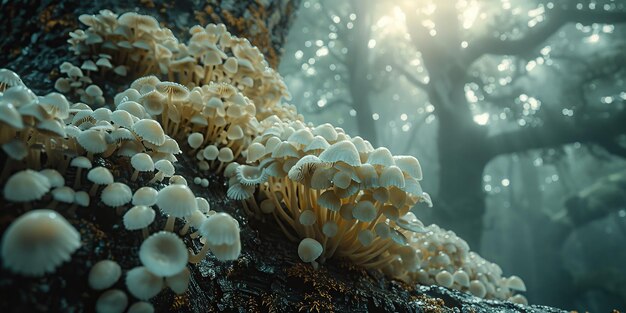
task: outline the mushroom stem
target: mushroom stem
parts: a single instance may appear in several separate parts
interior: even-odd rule
[[[169,215],[164,228],[165,231],[173,232],[174,225],[175,223],[175,217],[171,215]]]
[[[187,221],[183,227],[179,232],[180,236],[185,235],[187,234],[190,227],[190,223],[188,222]]]
[[[144,239],[147,239],[145,238],[149,237],[150,234],[149,233],[148,227],[144,227],[143,229],[142,227],[142,234]]]
[[[93,184],[90,189],[89,191],[89,195],[92,196],[94,196],[97,192],[99,185],[97,184]]]
[[[75,180],[73,188],[77,190],[80,185],[80,181],[82,172],[82,168],[78,167],[77,170],[75,178]]]
[[[136,181],[136,180],[138,177],[139,172],[138,170],[134,170],[133,174],[131,176],[131,180],[132,182]]]
[[[162,171],[158,171],[155,175],[148,183],[151,184],[156,182],[160,182],[162,181],[164,177],[164,173]]]
[[[209,249],[209,245],[208,244],[204,244],[202,248],[198,254],[194,254],[191,252],[190,251],[189,259],[189,263],[196,264],[200,262],[208,253]]]
[[[122,216],[125,212],[126,210],[126,206],[120,206],[116,208],[116,213],[118,216]]]

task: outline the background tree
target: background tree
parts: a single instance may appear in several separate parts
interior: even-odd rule
[[[366,40],[372,57],[370,73],[385,73],[385,84],[375,84],[379,89],[376,93],[360,90],[370,97],[371,114],[362,114],[356,106],[331,108],[331,102],[323,103],[319,121],[338,121],[369,139],[356,125],[373,125],[381,142],[399,152],[413,153],[434,172],[425,174],[424,189],[435,194],[435,209],[415,211],[425,219],[456,231],[486,255],[509,260],[508,264],[523,266],[535,283],[545,287],[533,295],[536,300],[554,304],[582,298],[594,288],[578,276],[581,264],[564,266],[568,258],[561,253],[586,253],[587,245],[573,249],[571,242],[584,234],[597,238],[606,235],[600,228],[612,229],[623,207],[611,206],[599,212],[584,205],[578,211],[562,205],[562,198],[587,187],[603,176],[623,167],[626,127],[624,105],[624,23],[626,19],[623,1],[574,1],[570,2],[467,0],[463,1],[383,1],[377,3],[370,21],[370,34]],[[347,6],[339,13],[327,9],[329,1],[304,1],[303,16],[329,16],[332,25],[315,28],[323,18],[305,21],[304,26],[295,25],[296,41],[319,43],[318,48],[343,47],[345,41],[360,38],[347,27],[361,18],[353,8]],[[302,75],[317,76],[317,81],[349,81],[350,76],[340,72],[327,73],[326,68],[339,68],[338,58],[308,54],[308,50],[300,48],[293,55],[308,63],[304,72],[287,72],[290,86],[298,86]],[[310,97],[309,103],[319,104],[320,96],[301,84],[300,93]],[[302,61],[285,59],[281,67],[304,66]],[[347,37],[331,36],[332,28],[346,28]],[[336,95],[346,91],[339,84],[329,83]],[[342,57],[350,53],[340,48],[336,52]],[[610,292],[618,298],[625,299],[624,293]],[[618,232],[612,242],[624,237]],[[533,267],[522,262],[539,263]],[[591,272],[594,265],[586,263]],[[483,239],[488,243],[479,248]]]

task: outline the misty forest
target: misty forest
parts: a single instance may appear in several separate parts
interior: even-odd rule
[[[626,40],[626,1],[519,1],[515,0],[405,1],[358,1],[304,0],[288,38],[279,69],[303,115],[315,123],[330,122],[377,145],[387,146],[394,154],[414,154],[424,166],[423,189],[432,195],[434,207],[413,210],[425,224],[436,223],[455,232],[486,258],[526,279],[528,302],[596,312],[626,307],[626,162]]]
[[[110,0],[88,1],[17,0],[0,2],[0,279],[0,312],[474,312],[618,312],[626,309],[626,0]]]

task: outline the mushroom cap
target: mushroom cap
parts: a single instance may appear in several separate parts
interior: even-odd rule
[[[470,284],[470,280],[469,276],[466,271],[461,270],[459,270],[455,272],[453,276],[455,282],[461,286],[468,288]]]
[[[121,276],[122,271],[121,268],[117,262],[110,260],[102,260],[93,265],[89,273],[88,278],[88,282],[90,287],[95,290],[101,290],[106,289],[114,285],[118,280]]]
[[[83,207],[85,207],[89,206],[90,202],[90,198],[89,194],[85,191],[78,191],[74,193],[74,203],[75,203]]]
[[[76,167],[78,168],[89,169],[92,167],[92,163],[91,162],[88,158],[82,156],[78,156],[74,158],[73,158],[70,163],[70,166]]]
[[[154,171],[154,164],[152,159],[149,154],[143,153],[138,153],[131,157],[131,164],[135,170],[137,170],[143,172],[150,172]]]
[[[105,291],[103,294],[101,294],[96,303],[96,313],[123,313],[128,304],[128,298],[126,294],[122,291],[118,289],[113,289]]]
[[[311,210],[304,210],[300,215],[299,220],[300,224],[304,225],[305,226],[310,226],[314,224],[316,222],[317,218],[316,214]]]
[[[16,85],[5,90],[2,96],[3,103],[4,102],[12,103],[16,108],[30,104],[38,102],[38,98],[30,89],[23,85]]]
[[[349,141],[342,141],[334,144],[325,150],[318,156],[321,161],[332,163],[340,161],[352,166],[360,166],[361,164],[359,153],[353,143]]]
[[[393,158],[396,166],[397,166],[404,172],[408,174],[417,180],[422,180],[423,176],[421,167],[419,161],[415,157],[411,156],[394,156]]]
[[[43,175],[37,172],[27,169],[13,174],[7,181],[3,189],[5,199],[14,202],[27,202],[40,199],[44,195],[50,190],[51,185],[48,179]]]
[[[224,147],[219,150],[218,159],[219,161],[224,162],[230,162],[234,160],[234,156],[232,150],[228,147]]]
[[[370,230],[368,229],[364,229],[360,231],[359,232],[357,236],[360,243],[364,246],[369,246],[373,241],[375,237],[374,233]]]
[[[122,110],[126,111],[132,115],[133,116],[138,118],[142,118],[145,116],[146,112],[143,106],[135,101],[129,100],[128,100],[121,103],[117,106],[117,110]]]
[[[239,165],[236,170],[236,175],[238,182],[245,186],[256,185],[260,184],[268,180],[268,176],[262,168],[254,166],[244,165]]]
[[[19,75],[14,72],[10,70],[5,68],[1,68],[0,71],[0,84],[4,84],[9,87],[12,87],[18,85],[23,85],[23,83]]]
[[[147,300],[157,295],[162,290],[164,283],[163,278],[156,275],[151,272],[145,266],[140,266],[132,269],[127,272],[125,282],[129,292],[138,299],[143,300]]]
[[[62,186],[54,189],[51,192],[54,200],[65,203],[73,203],[75,199],[75,193],[73,189],[67,186]]]
[[[319,242],[314,239],[310,238],[304,238],[300,243],[298,247],[298,254],[302,261],[307,263],[315,261],[323,252],[323,247]]]
[[[329,221],[323,224],[322,230],[323,234],[327,236],[328,237],[334,237],[338,232],[339,228],[337,223],[333,221]]]
[[[161,172],[162,172],[165,177],[170,177],[175,174],[175,169],[171,162],[168,160],[160,160],[156,162],[155,163],[155,169]]]
[[[130,129],[131,128],[133,127],[134,123],[133,116],[127,111],[119,109],[116,110],[111,113],[111,120],[115,125]]]
[[[200,212],[204,213],[208,213],[210,209],[210,205],[208,201],[205,198],[201,197],[196,197],[197,208]]]
[[[452,286],[454,282],[453,275],[451,274],[447,271],[443,270],[435,275],[435,280],[437,284],[447,288],[453,287]]]
[[[199,210],[195,210],[192,214],[186,217],[185,216],[185,221],[192,227],[198,229],[201,225],[207,218],[207,216]]]
[[[384,169],[381,174],[379,178],[379,182],[380,186],[385,187],[395,186],[399,188],[405,188],[405,180],[402,172],[399,167],[395,166],[389,166]]]
[[[105,135],[107,133],[105,132],[91,129],[83,131],[78,135],[77,140],[80,146],[84,148],[87,151],[93,153],[102,153],[106,151],[108,147]]]
[[[239,241],[239,225],[237,221],[227,213],[217,213],[210,216],[207,220],[203,222],[199,229],[201,235],[206,239],[207,243],[214,245],[231,245]]]
[[[113,175],[111,173],[108,169],[104,167],[99,166],[90,170],[87,175],[87,179],[93,183],[99,185],[108,185],[113,183],[114,181]]]
[[[162,231],[153,234],[145,240],[142,244],[139,251],[139,256],[142,263],[149,271],[159,276],[171,276],[176,274],[184,269],[188,261],[188,252],[186,247],[182,240],[176,235],[170,232]]]
[[[190,215],[193,211],[197,209],[197,205],[195,197],[192,191],[187,185],[177,184],[171,184],[159,191],[157,197],[156,204],[164,213],[180,218]]]
[[[205,159],[210,161],[215,160],[218,156],[220,152],[216,145],[209,145],[205,147],[203,151],[203,155]]]
[[[188,136],[187,141],[190,147],[193,149],[199,148],[202,144],[204,140],[204,138],[202,134],[197,132],[194,132]]]
[[[526,287],[524,282],[520,277],[516,276],[512,276],[507,279],[507,283],[506,286],[510,289],[518,291],[524,292],[526,291]]]
[[[164,132],[161,126],[157,121],[149,119],[142,119],[133,124],[132,128],[133,132],[146,141],[155,145],[159,146],[163,144],[166,140]]]
[[[46,273],[54,272],[59,265],[71,258],[71,254],[81,246],[80,235],[76,229],[71,225],[57,212],[50,210],[34,210],[24,214],[12,222],[4,233],[1,243],[2,264],[13,272],[27,276],[40,276]]]
[[[54,92],[52,92],[43,97],[39,97],[39,104],[49,113],[60,119],[64,119],[68,118],[69,114],[69,103],[67,99],[61,94]]]
[[[128,313],[154,313],[154,307],[151,303],[143,301],[138,301],[140,302],[136,302],[130,306],[127,312]]]
[[[166,94],[174,100],[183,100],[188,97],[190,92],[188,88],[180,84],[173,82],[160,82],[155,85],[155,89],[160,92]]]
[[[0,102],[0,122],[3,122],[16,129],[23,129],[24,125],[21,115],[12,103],[8,103]]]
[[[156,199],[158,194],[157,190],[151,187],[142,187],[137,190],[134,194],[132,200],[132,204],[135,205],[148,206],[152,206],[156,204]]]
[[[172,184],[183,185],[187,186],[188,184],[185,178],[179,175],[172,175],[169,179],[169,184],[172,185]]]
[[[123,217],[123,222],[126,229],[131,230],[135,230],[144,228],[149,226],[154,221],[155,217],[155,211],[151,208],[147,206],[140,205],[136,205],[125,213]]]
[[[175,293],[179,295],[185,293],[188,288],[188,286],[190,279],[190,270],[186,267],[179,273],[165,278],[165,284]]]
[[[56,170],[52,169],[44,169],[40,171],[39,172],[39,173],[47,178],[50,183],[51,188],[52,187],[60,187],[65,185],[65,180],[63,176]]]
[[[477,280],[471,280],[469,288],[469,292],[475,296],[482,298],[487,294],[486,288],[484,284],[481,281]]]
[[[373,203],[369,201],[359,201],[355,206],[352,211],[352,215],[358,220],[364,222],[369,222],[373,221],[376,217],[377,211]]]
[[[116,182],[106,186],[102,191],[101,196],[101,201],[108,206],[113,207],[118,207],[126,204],[131,201],[132,197],[132,192],[130,188],[125,184]]]

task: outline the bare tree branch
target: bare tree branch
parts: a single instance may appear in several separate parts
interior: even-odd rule
[[[618,12],[599,10],[578,10],[574,8],[566,9],[554,9],[547,12],[545,21],[530,29],[530,31],[522,38],[514,40],[502,40],[497,37],[492,37],[490,32],[488,36],[473,41],[465,51],[464,61],[468,64],[472,63],[477,59],[486,54],[509,55],[515,55],[522,56],[532,54],[535,50],[555,33],[564,25],[568,23],[579,23],[583,24],[602,23],[614,23],[612,24],[626,23],[626,12]]]
[[[623,122],[626,118],[626,112],[623,111],[618,114],[601,116],[587,119],[583,119],[575,123],[561,119],[552,118],[541,126],[529,127],[514,131],[506,132],[488,137],[485,146],[490,157],[534,149],[553,147],[575,142],[592,143],[604,142],[608,138],[612,138],[622,134],[626,134],[626,123]]]

